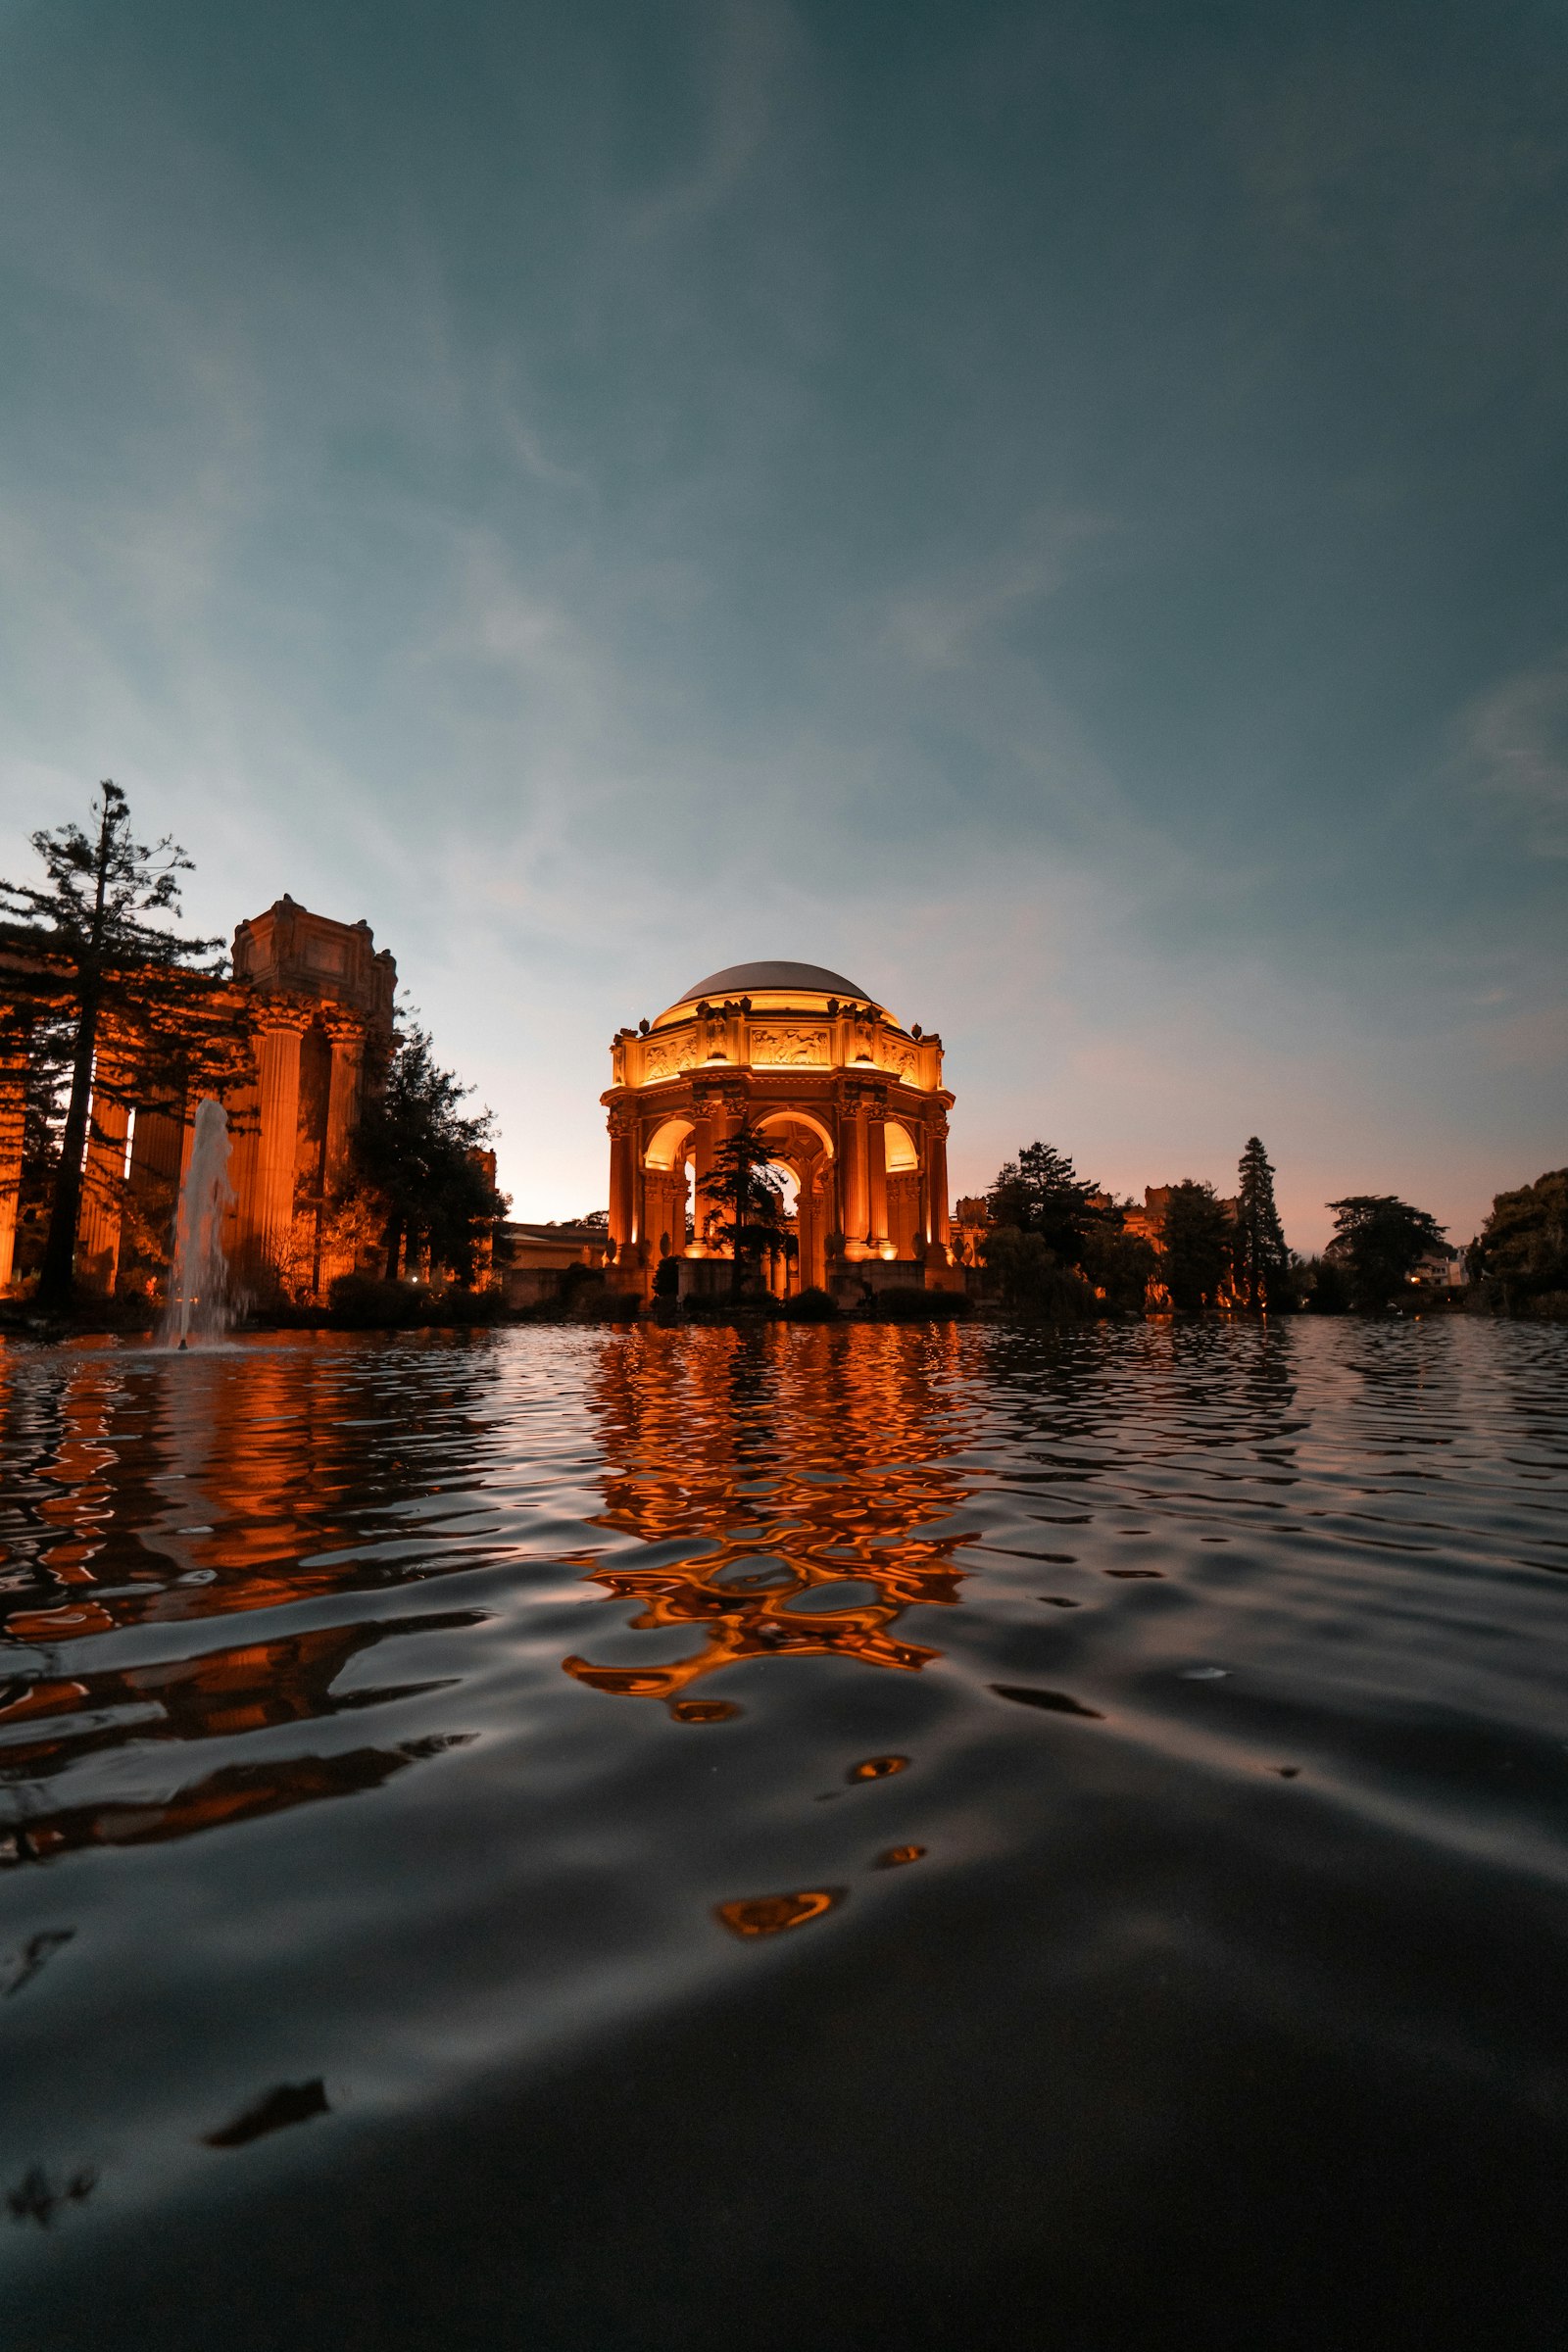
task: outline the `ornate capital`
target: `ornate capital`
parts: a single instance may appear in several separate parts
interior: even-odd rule
[[[841,1116],[852,1117],[887,1116],[888,1090],[886,1082],[873,1076],[847,1075],[839,1082],[838,1102]]]
[[[318,1016],[335,1050],[365,1046],[367,1027],[363,1017],[342,1007],[329,1006],[322,1008]]]
[[[691,1085],[693,1108],[700,1115],[710,1116],[719,1111],[739,1115],[745,1111],[749,1091],[731,1068],[720,1074],[696,1073],[692,1076]]]
[[[264,1042],[269,1033],[304,1033],[318,1016],[320,1009],[318,1005],[287,997],[265,996],[258,999],[258,1030]]]

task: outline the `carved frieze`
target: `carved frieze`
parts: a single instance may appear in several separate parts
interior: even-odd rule
[[[826,1029],[801,1029],[758,1025],[750,1030],[750,1058],[754,1065],[784,1066],[826,1066],[830,1058],[830,1036]]]
[[[678,1075],[686,1065],[689,1057],[689,1045],[677,1039],[658,1038],[649,1040],[643,1051],[642,1075],[644,1084]]]

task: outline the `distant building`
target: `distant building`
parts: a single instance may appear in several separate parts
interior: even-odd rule
[[[699,981],[650,1022],[620,1029],[612,1043],[612,1086],[604,1096],[612,1141],[610,1229],[616,1285],[648,1292],[662,1256],[691,1261],[681,1286],[701,1287],[701,1261],[730,1255],[728,1240],[700,1213],[700,1186],[721,1142],[746,1120],[762,1130],[797,1185],[793,1254],[779,1258],[773,1277],[779,1289],[851,1285],[858,1291],[893,1284],[954,1287],[947,1184],[948,1114],[955,1099],[943,1086],[941,1038],[902,1024],[852,981],[818,966],[759,961],[729,968]]]
[[[607,1223],[544,1223],[505,1222],[498,1230],[493,1259],[509,1308],[530,1307],[561,1298],[569,1289],[568,1272],[575,1265],[602,1272],[612,1248]]]
[[[390,953],[376,950],[368,922],[345,923],[313,912],[286,895],[234,934],[231,981],[207,983],[206,997],[243,996],[254,1018],[254,1038],[239,1049],[222,1098],[231,1120],[234,1201],[226,1237],[230,1258],[242,1278],[261,1291],[284,1286],[299,1298],[322,1298],[332,1279],[354,1268],[356,1252],[336,1235],[328,1211],[334,1189],[345,1175],[367,1083],[392,1037],[396,967]],[[96,1071],[113,1072],[117,1095],[100,1094],[92,1104],[76,1269],[80,1288],[107,1296],[118,1288],[127,1232],[166,1232],[191,1145],[196,1103],[149,1081],[145,1098],[137,1099],[136,1045],[106,1024],[100,1035]],[[32,1046],[24,994],[19,991],[0,1042],[0,1291],[13,1281],[24,1153],[24,1104]],[[46,937],[9,929],[0,940],[0,979],[35,979],[51,966]]]

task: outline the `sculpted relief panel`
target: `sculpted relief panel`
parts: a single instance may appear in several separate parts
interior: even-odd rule
[[[750,1033],[750,1053],[753,1065],[789,1066],[827,1066],[830,1056],[830,1034],[824,1029],[771,1028],[754,1025]]]
[[[644,1048],[642,1075],[644,1083],[676,1075],[686,1066],[687,1056],[679,1041],[655,1039],[649,1042]]]

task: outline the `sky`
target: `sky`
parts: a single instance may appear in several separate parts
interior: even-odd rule
[[[1266,1141],[1292,1244],[1320,1247],[1340,1194],[1397,1191],[1468,1241],[1494,1194],[1568,1160],[1568,22],[1560,6],[879,0],[0,0],[0,871],[24,870],[29,831],[81,813],[103,774],[196,858],[186,916],[221,933],[281,895],[375,929],[438,1048],[493,1109],[514,1215],[543,1220],[604,1203],[609,1039],[720,966],[767,956],[821,962],[945,1040],[955,1193],[981,1191],[1015,1147],[1040,1135],[1118,1194],[1196,1175],[1229,1192],[1248,1136]]]

